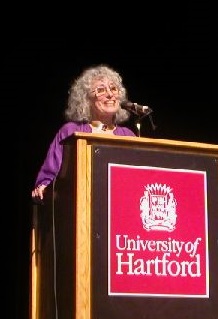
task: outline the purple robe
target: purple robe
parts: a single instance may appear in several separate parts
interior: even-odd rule
[[[36,179],[35,186],[42,184],[47,186],[49,184],[54,180],[58,173],[60,169],[62,161],[63,151],[63,146],[60,142],[75,132],[80,132],[91,133],[92,131],[91,127],[88,123],[84,123],[68,122],[62,126],[56,134],[49,148],[45,159],[39,171]],[[126,127],[117,126],[113,132],[114,135],[125,136],[136,136],[130,129]]]

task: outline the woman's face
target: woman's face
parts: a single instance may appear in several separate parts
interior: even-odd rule
[[[102,120],[101,119],[106,117],[111,118],[115,115],[119,108],[119,91],[116,85],[110,80],[106,78],[104,78],[100,80],[94,80],[92,84],[91,98],[93,103],[92,106],[92,115],[93,119],[98,120]]]

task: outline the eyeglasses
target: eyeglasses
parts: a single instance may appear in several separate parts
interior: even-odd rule
[[[91,90],[92,94],[94,92],[96,97],[99,97],[107,94],[107,93],[109,89],[111,93],[115,95],[118,94],[119,90],[118,89],[115,85],[111,85],[107,87],[106,86],[102,86],[96,87],[92,92]]]

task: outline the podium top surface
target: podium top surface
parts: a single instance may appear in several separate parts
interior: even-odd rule
[[[71,144],[75,139],[78,140],[78,139],[87,140],[87,143],[92,143],[90,144],[96,143],[115,144],[125,144],[141,146],[152,146],[172,148],[192,149],[196,149],[200,151],[212,152],[218,154],[218,144],[200,143],[202,142],[185,141],[166,139],[147,138],[143,137],[124,136],[110,135],[98,133],[90,133],[76,132],[63,141],[63,144]]]

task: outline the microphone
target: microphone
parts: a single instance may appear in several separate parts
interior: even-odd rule
[[[138,115],[148,115],[154,111],[150,108],[150,107],[137,104],[138,103],[134,103],[130,101],[124,101],[122,102],[121,103],[121,108],[126,109],[128,111],[130,111]]]

